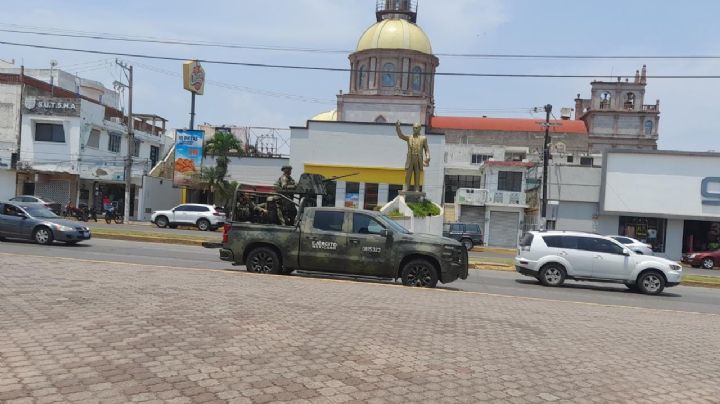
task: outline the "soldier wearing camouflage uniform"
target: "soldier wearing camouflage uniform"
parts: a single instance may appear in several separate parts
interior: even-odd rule
[[[294,191],[296,187],[296,183],[292,176],[292,166],[283,166],[281,169],[283,173],[278,179],[274,185],[277,192],[283,194]],[[275,203],[277,212],[278,220],[282,225],[287,225],[293,223],[286,223],[287,221],[285,216],[283,207],[285,207],[288,202],[284,198],[276,197],[272,199]]]

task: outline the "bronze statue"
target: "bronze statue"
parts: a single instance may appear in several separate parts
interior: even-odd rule
[[[429,148],[426,137],[420,134],[422,125],[419,123],[414,124],[412,136],[404,135],[401,130],[401,124],[399,120],[396,123],[396,131],[399,138],[407,142],[408,146],[405,168],[406,173],[405,182],[405,191],[419,191],[421,177],[424,167],[429,167],[430,157]],[[411,190],[411,178],[413,183]]]

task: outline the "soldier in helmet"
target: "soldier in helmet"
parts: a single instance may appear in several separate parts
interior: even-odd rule
[[[296,185],[295,180],[291,177],[292,171],[292,166],[286,165],[281,168],[281,170],[283,173],[275,183],[276,190],[279,192],[290,190],[294,190]]]
[[[289,191],[294,191],[296,187],[296,183],[292,176],[292,167],[288,165],[281,167],[282,174],[275,183],[275,188],[278,193],[286,193]],[[272,197],[271,200],[275,202],[278,220],[280,224],[285,225],[292,224],[292,219],[289,217],[290,209],[295,208],[287,205],[292,204],[284,198],[278,197]]]

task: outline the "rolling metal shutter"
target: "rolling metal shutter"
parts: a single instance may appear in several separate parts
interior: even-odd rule
[[[489,238],[488,245],[494,247],[514,248],[517,246],[518,236],[519,213],[515,212],[507,212],[491,211],[490,214]]]
[[[45,199],[60,203],[63,207],[70,201],[74,202],[74,198],[72,198],[70,191],[70,182],[65,180],[52,180],[45,182],[39,182],[35,184],[35,195]]]
[[[459,222],[464,223],[479,224],[484,234],[485,211],[485,207],[472,206],[466,205],[460,205],[460,213]]]

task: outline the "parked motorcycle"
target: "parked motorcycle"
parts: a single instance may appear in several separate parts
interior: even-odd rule
[[[83,203],[79,207],[75,207],[73,203],[68,203],[65,207],[63,214],[64,217],[73,217],[80,221],[84,221],[87,222],[89,214],[87,210],[87,206],[85,204],[85,209],[82,208]]]
[[[122,224],[124,220],[122,215],[118,213],[116,208],[115,207],[111,207],[105,211],[105,213],[104,217],[107,224],[112,224],[110,223],[114,221],[117,224]]]

